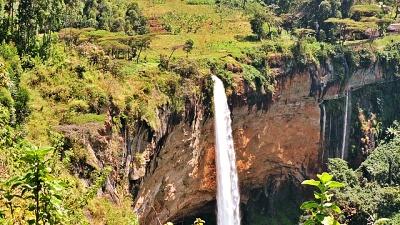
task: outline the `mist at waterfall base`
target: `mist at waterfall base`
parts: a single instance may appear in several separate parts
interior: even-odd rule
[[[216,153],[217,192],[217,217],[218,225],[240,225],[240,197],[238,185],[238,177],[237,173],[235,152],[233,142],[231,123],[231,113],[228,106],[227,99],[223,83],[220,79],[215,76],[211,76],[214,82],[214,106]]]

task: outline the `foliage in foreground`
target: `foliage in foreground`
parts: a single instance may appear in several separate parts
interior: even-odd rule
[[[194,225],[205,225],[206,224],[205,221],[200,218],[196,218],[196,219],[193,224]],[[173,223],[169,222],[166,223],[166,224],[163,225],[175,225]]]
[[[303,225],[341,225],[338,221],[342,211],[338,205],[333,201],[334,194],[332,193],[333,189],[340,188],[344,187],[344,184],[333,180],[333,176],[325,172],[317,175],[318,180],[310,179],[312,180],[306,180],[301,183],[304,185],[309,185],[317,188],[317,191],[314,192],[314,196],[315,200],[308,201],[303,203],[300,208],[305,211],[305,215],[302,219],[304,220]]]

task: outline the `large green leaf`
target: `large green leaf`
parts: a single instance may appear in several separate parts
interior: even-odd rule
[[[301,206],[300,208],[304,210],[316,208],[318,208],[319,204],[317,202],[313,201],[306,201],[308,202],[304,202]]]
[[[340,182],[334,181],[329,181],[327,184],[328,187],[333,189],[334,188],[340,188],[345,186],[346,185]]]
[[[332,180],[333,176],[328,173],[324,172],[325,173],[319,174],[317,176],[323,184],[324,184]]]
[[[309,180],[306,180],[301,183],[304,185],[318,186],[322,183],[319,181],[317,181],[313,179]]]
[[[341,213],[342,212],[340,208],[338,208],[340,207],[335,204],[333,204],[330,208],[337,213]]]
[[[330,216],[326,216],[326,218],[325,216],[322,222],[323,225],[334,225],[335,220],[334,218]]]
[[[305,225],[315,225],[315,221],[311,220],[313,219],[309,219],[305,221],[304,224]]]

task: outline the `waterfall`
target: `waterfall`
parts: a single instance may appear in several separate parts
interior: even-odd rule
[[[227,103],[227,99],[224,87],[222,81],[215,76],[211,76],[214,82],[214,104],[215,126],[216,154],[217,191],[217,211],[218,225],[240,225],[240,210],[239,205],[240,201],[240,197],[238,185],[238,178],[236,164],[236,160],[233,142],[231,124],[231,114]]]
[[[351,110],[350,104],[350,92],[348,89],[345,94],[346,95],[344,113],[343,131],[342,145],[341,158],[341,159],[345,159],[345,155],[346,145],[347,139],[349,114],[349,110]]]

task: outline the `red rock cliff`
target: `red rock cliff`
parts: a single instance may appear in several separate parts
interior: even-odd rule
[[[320,132],[320,110],[317,100],[313,97],[309,97],[311,83],[311,79],[308,73],[294,75],[291,79],[282,80],[272,102],[266,110],[258,110],[245,106],[233,107],[232,115],[233,121],[232,127],[237,155],[237,164],[243,205],[247,203],[252,190],[265,187],[271,179],[284,181],[290,178],[300,181],[306,177],[314,174],[319,166]],[[141,224],[150,225],[173,221],[200,210],[204,207],[215,200],[215,192],[214,131],[212,118],[204,118],[203,114],[200,109],[195,120],[191,126],[183,122],[176,125],[166,137],[164,144],[153,159],[151,170],[143,179],[139,187],[134,209],[139,215]]]

